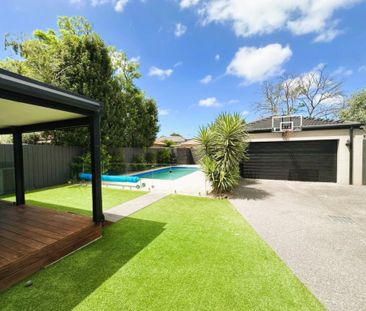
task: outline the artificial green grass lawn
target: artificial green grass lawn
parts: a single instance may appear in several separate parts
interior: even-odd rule
[[[8,310],[112,310],[220,310],[324,310],[317,300],[233,208],[228,201],[184,196],[169,196],[140,211],[133,215],[105,228],[103,238],[29,278],[33,280],[33,287],[25,288],[23,282],[0,294],[1,310]]]
[[[26,202],[30,205],[49,208],[67,212],[71,212],[83,215],[92,215],[92,194],[90,186],[82,185],[64,185],[55,187],[27,192],[26,197]],[[103,204],[103,209],[107,210],[115,206],[145,194],[147,192],[138,191],[124,190],[109,188],[102,188]],[[2,199],[11,201],[15,201],[15,196],[3,196]]]

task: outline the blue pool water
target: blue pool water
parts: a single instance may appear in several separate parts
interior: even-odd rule
[[[133,176],[141,178],[153,179],[170,180],[175,180],[179,178],[187,175],[197,171],[199,169],[195,167],[166,167],[164,168],[163,168],[152,171],[135,174]]]

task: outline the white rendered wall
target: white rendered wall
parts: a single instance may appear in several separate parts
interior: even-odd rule
[[[323,140],[338,140],[337,165],[337,183],[342,184],[349,184],[349,162],[350,154],[349,149],[346,144],[350,137],[349,134],[349,129],[335,129],[331,130],[319,130],[309,131],[291,132],[286,140],[289,141],[300,141]],[[353,184],[358,185],[362,185],[363,157],[362,159],[363,151],[363,147],[364,131],[357,129],[359,130],[354,130],[354,146],[353,153],[354,151],[353,161]],[[272,142],[285,141],[281,133],[275,133],[270,132],[266,133],[251,133],[249,136],[251,142]]]

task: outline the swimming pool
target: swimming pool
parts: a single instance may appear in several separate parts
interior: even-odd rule
[[[198,168],[194,167],[187,167],[180,166],[176,167],[167,167],[151,171],[145,172],[140,173],[132,175],[133,176],[141,178],[153,179],[168,180],[174,180],[192,173],[198,171]]]

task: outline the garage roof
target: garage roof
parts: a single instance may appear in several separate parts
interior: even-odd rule
[[[320,119],[304,117],[303,122],[302,130],[323,130],[330,129],[349,128],[353,127],[358,128],[362,126],[362,124],[358,122],[346,122],[338,120],[332,120]],[[272,132],[272,116],[252,122],[248,124],[248,133],[261,132]]]
[[[20,128],[23,132],[26,131],[56,128],[63,128],[63,121],[68,121],[67,127],[73,124],[78,125],[85,123],[86,117],[90,116],[100,111],[101,104],[88,98],[72,93],[8,71],[0,69],[0,133],[11,133],[14,128]]]

